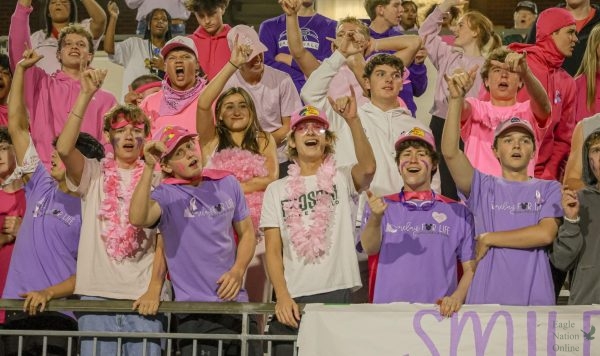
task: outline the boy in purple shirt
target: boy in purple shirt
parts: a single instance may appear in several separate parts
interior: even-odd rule
[[[439,157],[436,151],[433,135],[428,130],[416,127],[401,134],[395,145],[397,166],[404,183],[401,192],[381,198],[376,197],[368,190],[369,204],[363,216],[363,228],[358,248],[370,255],[379,254],[373,299],[373,303],[388,303],[401,301],[415,303],[440,303],[440,314],[449,317],[460,308],[465,300],[475,269],[473,242],[473,223],[472,216],[464,205],[434,193],[431,187],[431,179],[436,170]],[[462,262],[463,273],[459,283],[457,280],[457,259]]]
[[[145,165],[140,181],[133,194],[129,217],[132,224],[139,227],[148,227],[157,225],[161,233],[167,263],[177,301],[198,301],[207,302],[230,301],[247,302],[248,298],[242,284],[247,267],[254,255],[256,239],[243,192],[237,180],[226,172],[207,169],[203,170],[201,153],[197,146],[196,135],[178,126],[165,126],[154,135],[155,140],[147,143],[144,148]],[[241,329],[241,317],[237,315],[213,315],[192,314],[178,316],[178,331],[190,333],[239,333]],[[154,167],[158,162],[166,178],[151,194],[151,183]],[[200,352],[211,354],[218,349],[214,340],[202,340],[199,344]],[[193,349],[192,339],[180,343],[182,355],[192,355]],[[234,351],[240,345],[230,342],[224,342],[225,354]],[[260,343],[250,343],[251,355],[261,355]],[[234,231],[240,240],[236,246]],[[255,331],[256,324],[251,324],[251,331]]]
[[[77,330],[77,324],[72,315],[55,312],[47,312],[36,315],[38,311],[43,312],[48,301],[72,295],[74,287],[77,253],[81,223],[81,200],[77,195],[69,191],[66,185],[64,165],[54,150],[51,156],[51,168],[48,172],[41,163],[29,133],[29,121],[24,99],[24,78],[26,70],[35,64],[41,57],[29,49],[15,69],[12,89],[8,128],[12,139],[17,161],[17,169],[9,179],[19,179],[24,180],[26,197],[29,204],[16,240],[6,284],[2,296],[8,299],[25,298],[23,312],[8,312],[5,328],[9,329],[62,330]],[[102,145],[89,134],[81,133],[77,139],[76,146],[86,157],[99,160],[105,155]],[[42,338],[31,336],[24,339],[24,353],[41,354]],[[5,355],[17,354],[19,340],[17,336],[5,336]],[[67,338],[49,337],[48,342],[49,347],[67,352]],[[91,95],[98,89],[94,86],[91,93],[80,92],[80,97]]]
[[[540,305],[555,305],[554,289],[547,250],[557,236],[558,220],[563,214],[561,206],[560,184],[555,181],[547,181],[529,177],[527,173],[527,166],[535,154],[535,132],[528,121],[514,117],[499,124],[494,132],[493,151],[502,168],[502,177],[486,175],[474,169],[466,155],[459,149],[460,117],[465,95],[476,76],[475,71],[456,73],[446,79],[450,94],[448,110],[442,137],[442,152],[458,190],[474,216],[477,237],[476,250],[477,269],[467,299],[468,304]]]

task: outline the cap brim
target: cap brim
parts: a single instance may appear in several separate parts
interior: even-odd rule
[[[326,127],[326,129],[329,129],[329,122],[321,117],[319,116],[307,116],[300,119],[296,122],[294,124],[291,128],[292,130],[300,123],[304,121],[311,120],[319,121],[319,122],[323,123]]]
[[[198,134],[196,133],[189,133],[178,138],[175,142],[172,148],[168,151],[163,153],[163,154],[161,157],[161,159],[167,156],[173,152],[175,150],[182,140],[189,138],[193,138],[198,136]]]

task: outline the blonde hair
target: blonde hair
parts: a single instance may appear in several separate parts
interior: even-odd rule
[[[464,19],[471,30],[477,32],[477,43],[482,54],[486,54],[494,50],[502,45],[502,39],[494,30],[492,21],[484,15],[478,11],[471,10],[464,14],[462,18]]]
[[[336,29],[336,37],[339,30],[339,29],[342,25],[346,23],[351,24],[358,26],[358,30],[365,38],[365,40],[369,40],[371,36],[370,35],[370,31],[368,27],[367,27],[365,23],[353,16],[348,16],[339,20]]]
[[[598,47],[600,44],[600,24],[594,27],[590,33],[582,60],[579,68],[575,76],[585,75],[586,77],[587,90],[586,97],[586,106],[589,111],[595,112],[596,110],[595,106],[596,86],[596,79],[598,60],[596,52]]]
[[[298,152],[296,147],[291,147],[288,142],[295,142],[295,131],[291,129],[287,135],[287,153],[286,151],[288,157],[291,161],[295,160],[298,156]],[[332,131],[326,130],[325,135],[326,139],[328,140],[328,144],[325,148],[324,153],[325,156],[335,153],[334,145],[337,140],[337,135]]]

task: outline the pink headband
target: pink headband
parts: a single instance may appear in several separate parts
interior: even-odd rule
[[[155,81],[157,82],[152,82],[142,85],[133,91],[136,92],[134,93],[140,94],[149,89],[162,86],[160,81]]]
[[[144,123],[134,123],[128,120],[128,118],[123,113],[119,113],[117,116],[118,121],[114,122],[111,123],[111,129],[115,129],[114,130],[122,128],[130,124],[134,127],[139,129],[143,129],[145,127]]]

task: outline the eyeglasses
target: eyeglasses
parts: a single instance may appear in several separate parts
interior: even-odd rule
[[[401,204],[405,207],[410,211],[427,211],[431,209],[435,203],[436,197],[435,192],[431,190],[431,200],[421,201],[419,202],[411,200],[406,200],[404,192],[403,188],[399,194]]]
[[[308,133],[309,129],[314,133],[318,135],[322,135],[326,133],[327,128],[325,124],[318,122],[304,122],[297,124],[293,130],[299,134],[304,135]]]

